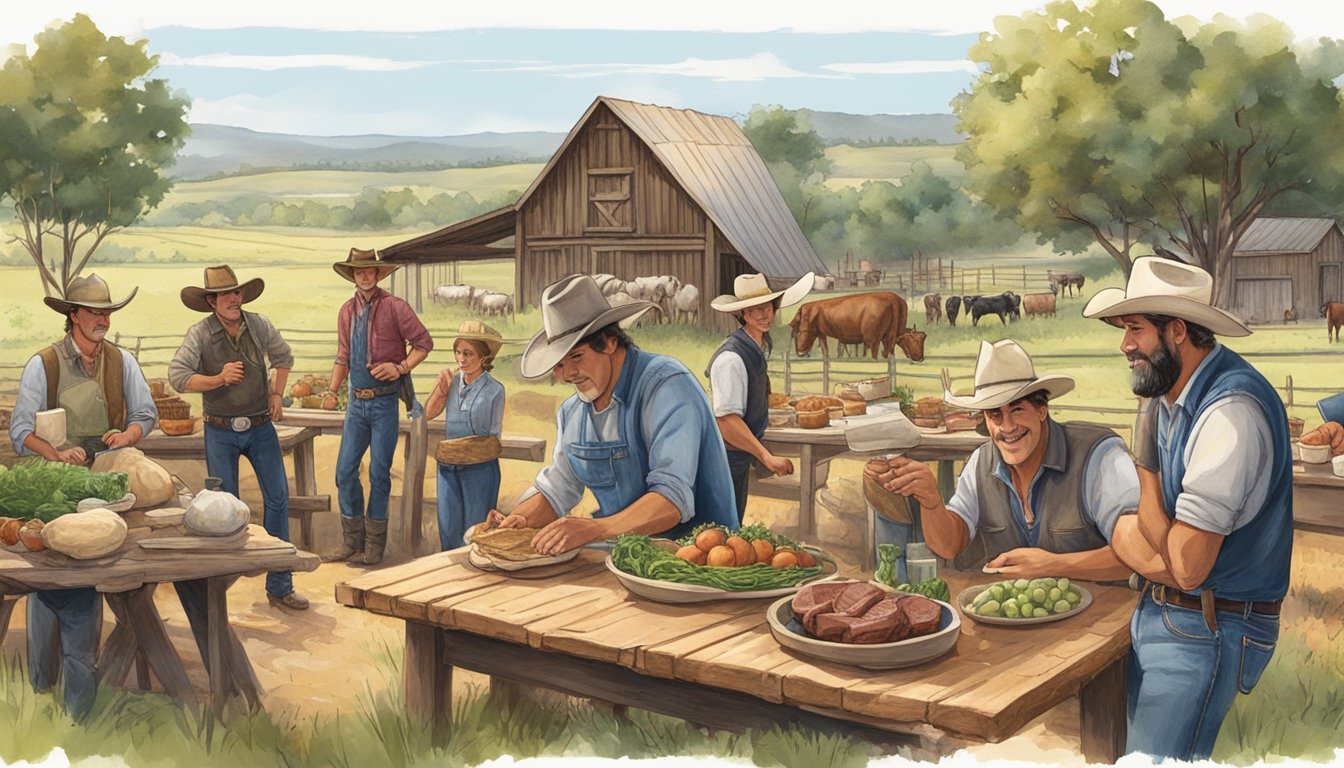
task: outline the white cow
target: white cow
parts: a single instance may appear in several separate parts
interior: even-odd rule
[[[680,288],[672,298],[673,310],[672,319],[676,322],[685,322],[689,324],[694,324],[698,315],[699,305],[699,292],[695,285],[687,283]]]
[[[473,286],[466,284],[443,284],[435,287],[431,295],[434,303],[445,306],[456,304],[463,304],[472,305],[476,290]]]
[[[511,295],[493,291],[486,291],[480,297],[478,303],[478,311],[483,314],[503,316],[513,313],[513,300]]]
[[[833,290],[836,278],[832,275],[814,275],[814,282],[812,292],[825,292]]]

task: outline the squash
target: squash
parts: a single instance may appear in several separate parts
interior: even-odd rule
[[[47,548],[76,559],[92,559],[111,554],[122,546],[127,536],[127,525],[120,515],[106,508],[97,508],[82,512],[66,514],[42,527],[41,538]]]
[[[92,471],[97,472],[122,471],[128,473],[130,484],[130,492],[136,497],[132,509],[142,509],[160,506],[174,498],[178,492],[170,475],[162,466],[145,456],[143,452],[132,446],[100,454],[93,463]]]

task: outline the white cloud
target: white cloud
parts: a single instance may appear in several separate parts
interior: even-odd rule
[[[480,71],[532,72],[567,77],[600,77],[618,75],[668,75],[710,79],[717,81],[757,81],[780,78],[829,77],[825,75],[803,73],[788,66],[773,54],[760,53],[747,58],[713,59],[689,58],[678,62],[665,64],[621,63],[582,64],[522,64],[504,67],[484,68]]]
[[[254,55],[217,54],[183,57],[167,53],[160,56],[160,64],[165,65],[260,70],[267,71],[306,68],[335,68],[353,71],[400,71],[420,68],[438,63],[423,61],[398,61],[390,59],[347,55],[286,55],[276,56]]]
[[[841,63],[822,65],[820,69],[848,74],[892,74],[896,75],[938,73],[978,73],[976,65],[968,60],[905,60],[903,61]]]

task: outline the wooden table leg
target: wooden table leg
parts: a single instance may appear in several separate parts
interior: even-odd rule
[[[134,638],[135,645],[143,652],[148,663],[170,696],[192,706],[197,706],[199,702],[178,656],[165,630],[161,619],[153,602],[153,591],[157,584],[151,583],[127,592],[105,593],[107,601],[117,618],[128,626]]]
[[[1123,755],[1127,736],[1126,672],[1127,664],[1127,653],[1107,666],[1092,680],[1084,685],[1079,693],[1080,711],[1080,737],[1083,756],[1090,763],[1113,764]]]
[[[422,416],[411,420],[406,444],[401,504],[402,520],[402,540],[408,554],[413,557],[418,554],[421,541],[421,532],[423,504],[423,484],[426,470],[428,433],[426,419]]]
[[[446,744],[450,736],[452,704],[451,698],[452,668],[447,662],[446,646],[447,638],[445,632],[427,624],[406,620],[404,667],[404,690],[408,716],[430,726],[436,746]]]
[[[799,450],[798,472],[799,476],[799,516],[798,521],[799,539],[811,539],[815,537],[816,529],[815,506],[816,478],[815,454],[814,447],[808,443],[800,443]]]
[[[5,595],[0,597],[0,640],[2,642],[7,632],[13,610],[20,596],[16,595]]]
[[[303,496],[317,495],[317,487],[315,475],[315,465],[314,436],[296,444],[293,449],[293,456],[295,472],[295,485],[296,495]]]

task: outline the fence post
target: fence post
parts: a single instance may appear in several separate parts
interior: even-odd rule
[[[991,284],[997,287],[998,283],[997,278],[996,265],[991,265]]]
[[[977,294],[982,293],[981,284],[981,274],[982,268],[977,268],[976,273],[976,287],[975,291]]]
[[[830,359],[828,353],[823,356],[822,381],[822,387],[821,394],[830,394]],[[838,346],[837,351],[838,354]]]
[[[1027,290],[1027,272],[1025,264],[1022,267],[1022,285],[1024,294]]]
[[[1287,408],[1290,409],[1294,404],[1293,378],[1290,373],[1286,378],[1287,404]]]

